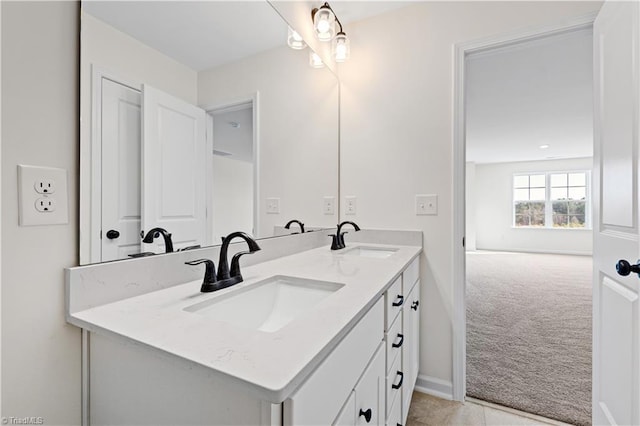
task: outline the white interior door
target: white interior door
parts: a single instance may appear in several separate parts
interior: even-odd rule
[[[638,156],[640,151],[639,128],[639,116],[640,84],[638,63],[640,55],[640,35],[639,31],[640,7],[638,2],[611,2],[604,3],[594,25],[595,130],[594,169],[594,238],[593,343],[593,423],[599,425],[640,425],[640,360],[639,347],[640,315],[638,300],[640,277],[636,272],[624,277],[615,271],[618,260],[626,259],[634,265],[640,257],[640,239],[638,195]]]
[[[143,85],[142,178],[142,229],[146,232],[154,227],[162,227],[172,234],[172,238],[175,248],[199,244],[209,244],[206,231],[206,171],[207,164],[205,111],[199,108],[147,85]],[[163,252],[164,246],[162,238],[156,238],[150,251]]]
[[[105,78],[101,78],[102,103],[101,108],[102,185],[101,202],[102,209],[101,260],[106,261],[127,258],[127,255],[140,252],[140,172],[141,150],[141,95],[139,91]]]

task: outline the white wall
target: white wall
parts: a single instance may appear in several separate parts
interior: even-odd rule
[[[64,284],[64,268],[77,264],[78,258],[78,33],[79,5],[74,2],[0,2],[2,10],[2,155],[2,323],[2,416],[42,416],[46,425],[79,425],[81,408],[80,329],[65,323]],[[18,223],[17,164],[28,164],[63,168],[69,171],[69,223],[65,225],[19,227]]]
[[[197,103],[197,72],[185,66],[86,13],[82,13],[81,29],[82,31],[81,58],[81,88],[80,99],[81,116],[80,131],[82,147],[80,154],[81,173],[80,186],[82,204],[83,208],[80,213],[80,228],[85,231],[80,234],[82,251],[82,263],[89,263],[90,234],[90,211],[88,207],[91,194],[90,142],[91,138],[91,99],[92,67],[130,84],[147,84],[193,104]]]
[[[324,215],[322,209],[323,196],[337,196],[338,186],[337,158],[338,154],[338,85],[335,76],[326,69],[311,69],[308,64],[308,50],[296,51],[285,46],[267,51],[243,60],[199,73],[199,105],[206,108],[244,99],[258,91],[259,97],[257,105],[259,144],[257,152],[259,169],[258,206],[258,236],[271,236],[275,225],[283,225],[295,217],[309,226],[335,226],[337,215]],[[266,214],[266,198],[280,197],[280,214]]]
[[[420,3],[382,15],[347,25],[345,29],[351,39],[351,59],[339,67],[341,82],[341,195],[357,195],[357,216],[347,216],[366,228],[392,228],[419,229],[423,231],[425,252],[421,262],[422,290],[425,301],[421,319],[421,384],[439,386],[445,394],[450,390],[452,375],[452,301],[453,286],[452,235],[453,230],[452,185],[453,168],[452,161],[453,48],[455,44],[528,27],[547,25],[560,22],[565,18],[597,11],[601,2],[519,2],[440,2]],[[414,196],[421,193],[438,195],[438,216],[415,216]]]
[[[477,231],[477,248],[487,250],[524,251],[592,255],[592,230],[578,229],[538,229],[513,227],[513,174],[539,171],[544,172],[552,171],[591,170],[593,162],[591,157],[580,159],[484,164],[477,164],[475,176],[476,227]]]
[[[213,155],[213,195],[214,199],[212,216],[213,226],[213,243],[218,245],[221,241],[220,237],[228,235],[232,232],[240,230],[252,234],[253,230],[253,164],[243,161],[217,155]]]

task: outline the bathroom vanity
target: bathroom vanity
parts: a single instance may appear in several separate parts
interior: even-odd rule
[[[420,246],[349,243],[346,249],[333,251],[323,246],[243,267],[244,282],[212,293],[200,293],[201,279],[192,279],[202,268],[180,265],[190,278],[178,284],[161,284],[161,273],[146,281],[116,271],[113,264],[92,265],[67,269],[68,321],[83,329],[85,370],[85,422],[89,424],[328,425],[404,425],[418,372],[420,292],[419,265]],[[197,258],[194,252],[118,263],[134,271],[136,261],[149,270],[163,258],[177,263]],[[94,268],[111,268],[108,274]]]

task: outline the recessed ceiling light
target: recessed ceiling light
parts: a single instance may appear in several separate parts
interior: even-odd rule
[[[544,145],[540,145],[539,148],[542,149],[547,149],[551,146],[547,144],[542,144]]]

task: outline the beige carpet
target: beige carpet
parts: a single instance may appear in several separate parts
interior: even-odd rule
[[[513,408],[569,423],[580,425],[591,425],[591,295],[592,257],[520,253],[478,252],[467,254],[467,395]]]

